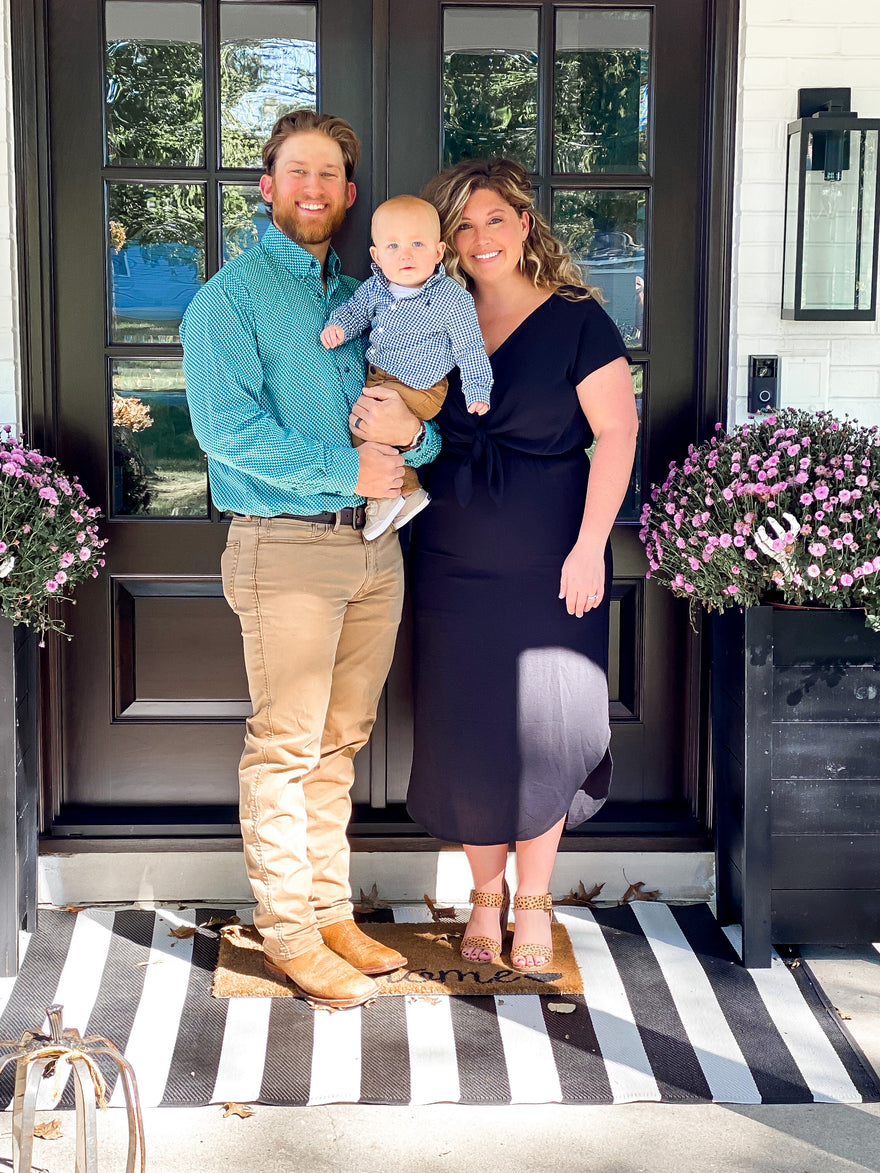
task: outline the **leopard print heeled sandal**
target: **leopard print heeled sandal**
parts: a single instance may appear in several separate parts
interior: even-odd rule
[[[465,948],[483,952],[488,952],[492,955],[488,962],[476,962],[480,964],[494,963],[500,959],[505,935],[507,930],[510,904],[510,893],[506,880],[504,880],[502,893],[481,892],[474,889],[470,894],[470,903],[474,906],[500,909],[499,917],[501,936],[500,941],[484,936],[473,935],[464,937],[460,948],[463,956]],[[472,958],[464,958],[473,962]]]
[[[552,946],[536,944],[524,944],[515,946],[511,951],[511,961],[515,968],[522,972],[532,972],[545,968],[553,962],[553,951]],[[544,895],[528,896],[515,896],[513,903],[514,911],[539,910],[548,912],[552,916],[552,896],[548,893]],[[530,956],[543,959],[539,965],[516,965],[517,961]]]

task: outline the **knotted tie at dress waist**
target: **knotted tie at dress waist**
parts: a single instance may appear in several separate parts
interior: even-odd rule
[[[500,505],[504,495],[504,468],[505,452],[527,458],[556,461],[567,458],[585,459],[586,444],[578,443],[573,447],[557,452],[526,450],[514,444],[507,443],[483,429],[476,430],[469,445],[466,440],[461,441],[444,437],[444,455],[457,458],[460,462],[454,476],[455,495],[460,505],[466,507],[473,499],[474,471],[484,465],[488,495],[494,504]]]
[[[489,498],[497,505],[502,502],[504,486],[504,475],[502,455],[498,441],[490,434],[482,430],[477,430],[474,435],[469,449],[446,443],[447,451],[462,458],[454,479],[455,492],[460,505],[467,506],[473,498],[473,479],[474,467],[485,464]]]

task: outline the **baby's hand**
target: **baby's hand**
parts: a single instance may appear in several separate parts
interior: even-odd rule
[[[344,331],[337,325],[328,325],[322,331],[320,335],[320,340],[325,348],[331,349],[337,347],[345,341]]]
[[[486,414],[489,410],[489,406],[487,403],[478,401],[468,406],[468,413],[472,414],[476,414],[481,416]]]

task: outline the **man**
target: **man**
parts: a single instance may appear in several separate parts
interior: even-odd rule
[[[363,344],[355,341],[327,351],[318,338],[329,313],[348,299],[358,283],[339,274],[339,260],[329,244],[357,195],[352,177],[361,150],[352,128],[340,119],[302,109],[280,118],[264,148],[260,190],[274,220],[259,243],[231,261],[202,288],[188,307],[181,329],[188,400],[195,434],[207,455],[214,503],[234,515],[221,564],[224,594],[240,619],[252,706],[240,768],[240,815],[247,868],[257,902],[254,922],[262,934],[267,968],[291,981],[312,1003],[337,1008],[361,1005],[379,991],[371,976],[403,965],[406,959],[363,934],[352,919],[347,839],[354,755],[369,737],[393,653],[403,594],[400,543],[392,530],[368,544],[363,540],[364,498],[398,496],[405,466],[432,460],[440,446],[435,428],[417,421],[394,392],[380,387],[363,393]],[[366,443],[352,448],[349,427],[356,427]]]

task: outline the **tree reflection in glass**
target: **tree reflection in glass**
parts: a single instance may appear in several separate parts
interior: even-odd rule
[[[515,160],[531,172],[537,170],[538,62],[538,13],[532,9],[482,8],[447,8],[444,12],[443,100],[444,104],[443,166],[449,166],[462,159],[501,156]]]
[[[259,242],[270,222],[267,208],[263,201],[258,187],[254,185],[238,185],[222,184],[221,189],[221,212],[222,222],[223,264],[247,248]]]
[[[183,371],[180,360],[151,359],[147,360],[114,360],[112,364],[112,426],[114,461],[113,512],[118,515],[156,517],[204,517],[208,515],[207,470],[206,461],[193,434],[185,395]]]
[[[643,191],[585,190],[556,190],[553,197],[553,230],[567,245],[584,272],[584,278],[590,285],[599,287],[605,300],[605,308],[617,325],[627,345],[632,348],[644,346],[645,266],[645,240],[647,193]]]
[[[648,170],[648,141],[651,15],[638,10],[567,9],[556,11],[554,166],[555,173],[638,172]]]
[[[201,8],[199,3],[162,4],[160,14],[155,3],[109,0],[105,7],[105,111],[107,142],[107,160],[110,165],[201,166],[204,162]]]
[[[243,3],[232,0],[220,0],[220,83],[222,162],[224,167],[247,168],[261,166],[261,149],[277,118],[291,109],[316,106],[317,82],[316,6],[312,4]]]
[[[108,184],[108,241],[111,301],[110,334],[112,342],[149,343],[179,343],[179,325],[184,311],[205,277],[205,188],[195,184],[142,184],[121,182]]]

